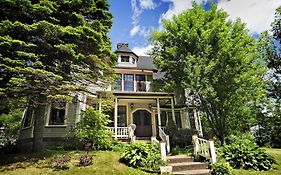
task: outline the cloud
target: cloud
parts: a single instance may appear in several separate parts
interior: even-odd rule
[[[138,25],[136,25],[131,29],[130,34],[131,38],[132,37],[136,35],[137,35],[141,36],[146,37],[152,32],[154,28],[151,26],[147,27]]]
[[[139,25],[139,19],[144,10],[152,10],[156,8],[157,6],[157,4],[152,0],[131,0],[131,5],[133,14],[132,17],[132,26],[133,26],[131,30],[130,31],[130,36],[132,37],[136,35],[138,35],[142,36],[147,37],[149,33],[153,30],[151,26],[148,27],[142,26]]]
[[[223,9],[230,15],[230,19],[234,20],[239,17],[242,21],[246,23],[247,28],[249,29],[251,33],[260,33],[266,30],[269,30],[271,22],[273,22],[274,18],[274,14],[277,7],[281,5],[281,1],[279,0],[232,0],[230,1],[226,0],[220,0],[218,3],[218,7]]]
[[[141,47],[137,46],[132,49],[133,52],[140,56],[146,56],[149,54],[147,52],[152,49],[152,45],[146,45],[148,46]]]
[[[172,19],[173,15],[177,15],[186,10],[192,8],[192,4],[194,0],[161,0],[164,2],[169,2],[171,3],[167,12],[164,13],[160,16],[159,23],[161,23],[161,20],[164,19]],[[205,3],[208,1],[206,0],[195,0],[195,2],[199,4]]]
[[[140,30],[140,26],[139,25],[135,25],[135,27],[134,25],[130,32],[130,36],[135,36]]]
[[[157,6],[157,4],[152,1],[154,0],[140,0],[140,7],[143,9],[152,9],[152,10],[156,8]]]

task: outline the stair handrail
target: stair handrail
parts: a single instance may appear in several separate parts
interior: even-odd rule
[[[197,134],[193,134],[192,136],[192,140],[194,147],[194,155],[195,157],[202,156],[204,157],[212,163],[216,163],[216,155],[214,143],[213,139],[205,140],[207,139],[199,138]]]
[[[170,146],[169,135],[165,134],[165,133],[161,127],[159,125],[159,136],[161,139],[161,140],[165,142],[166,148],[166,152],[169,153],[170,153]]]

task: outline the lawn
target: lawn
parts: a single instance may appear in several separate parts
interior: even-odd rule
[[[274,166],[273,170],[265,171],[258,171],[248,170],[244,170],[238,169],[240,170],[234,170],[233,175],[281,175],[281,149],[272,149],[268,148],[266,149],[268,153],[274,157],[277,162],[277,165],[274,165]]]
[[[108,151],[88,152],[93,155],[93,165],[85,167],[77,167],[73,165],[77,160],[78,155],[83,152],[79,151],[73,151],[69,152],[63,151],[48,151],[42,154],[26,154],[10,155],[0,156],[0,174],[11,175],[31,175],[46,174],[57,175],[55,174],[64,175],[73,175],[77,174],[82,175],[86,174],[105,175],[147,175],[151,174],[143,171],[128,167],[118,161],[121,153]],[[64,155],[67,154],[71,156],[71,161],[69,164],[70,168],[66,170],[54,171],[52,167],[53,165],[53,160],[61,155]]]

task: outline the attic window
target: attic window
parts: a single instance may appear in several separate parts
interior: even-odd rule
[[[129,62],[129,56],[121,56],[121,62]]]

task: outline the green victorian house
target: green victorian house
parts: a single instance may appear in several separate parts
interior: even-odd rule
[[[88,87],[92,91],[92,95],[77,93],[72,103],[54,103],[45,107],[45,124],[43,134],[44,143],[49,146],[63,140],[71,130],[75,127],[76,123],[80,121],[81,114],[89,105],[93,105],[98,109],[102,109],[102,94],[109,91],[113,93],[114,97],[114,107],[110,115],[112,122],[108,125],[108,129],[114,133],[113,138],[125,141],[131,137],[136,140],[148,139],[153,141],[162,140],[166,142],[168,147],[168,138],[165,133],[165,128],[169,119],[174,121],[178,128],[182,128],[196,130],[202,135],[202,130],[199,116],[195,106],[188,103],[188,93],[176,93],[156,92],[152,90],[152,86],[153,80],[161,79],[163,73],[159,72],[153,63],[153,58],[149,56],[139,56],[129,49],[128,44],[123,43],[119,43],[115,52],[118,57],[118,63],[115,67],[116,75],[120,77],[111,87],[104,88],[94,85]],[[33,136],[33,118],[35,117],[32,108],[27,108],[23,115],[22,124],[19,136],[19,140],[23,148],[31,148]],[[92,102],[93,93],[96,98],[96,102]],[[185,100],[181,100],[183,96]]]

